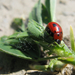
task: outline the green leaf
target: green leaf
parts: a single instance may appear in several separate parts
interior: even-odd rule
[[[70,35],[71,47],[73,51],[75,51],[74,46],[74,36],[72,27],[70,25]]]
[[[44,23],[48,24],[50,22],[50,18],[47,10],[45,6],[42,4],[42,19]]]
[[[48,65],[29,65],[30,68],[34,70],[46,71],[47,71],[48,67]],[[50,70],[49,69],[49,71],[50,71]]]
[[[49,67],[51,71],[55,71],[54,70],[63,68],[65,65],[66,64],[56,59],[52,59],[50,62],[48,67]]]
[[[58,56],[65,57],[69,57],[70,56],[75,57],[74,52],[70,50],[69,49],[65,44],[62,40],[60,45],[57,45],[49,48],[52,49],[53,53],[57,54]]]
[[[28,56],[27,57],[27,53],[26,55],[19,50],[18,49],[14,49],[10,46],[4,45],[3,42],[0,41],[0,51],[4,52],[8,54],[9,54],[22,58],[26,59],[30,59],[31,61],[32,58]]]
[[[44,30],[44,27],[40,25],[40,24],[33,20],[30,20],[28,24],[28,31],[35,37],[40,38],[41,37]]]
[[[71,56],[75,58],[75,53],[73,51],[69,50],[67,46],[65,45],[63,41],[62,40],[60,45],[59,45],[55,43],[51,44],[48,43],[48,42],[42,41],[44,42],[38,42],[41,46],[47,50],[49,50],[48,53],[49,54],[53,54],[51,53],[58,55],[56,56],[66,57],[70,57]]]
[[[40,70],[45,72],[49,72],[49,73],[55,70],[59,69],[59,70],[65,66],[65,63],[62,62],[56,59],[52,59],[49,64],[50,65],[29,65],[30,68],[36,70]]]
[[[19,32],[19,31],[23,32],[21,31],[25,31],[25,19],[23,18],[24,16],[21,18],[15,18],[13,21],[12,26],[15,30]]]
[[[15,18],[13,21],[16,25],[21,26],[22,24],[22,19],[20,18]]]
[[[56,0],[45,0],[46,9],[47,9],[49,16],[50,22],[53,21],[55,21],[55,10],[56,4]]]
[[[34,20],[40,24],[41,25],[42,25],[42,21],[41,14],[41,0],[38,1],[38,2],[34,7],[32,11],[29,16],[29,20]]]
[[[16,32],[13,34],[9,36],[7,37],[9,38],[19,38],[24,37],[28,37],[29,35],[27,31],[23,32]]]
[[[23,20],[22,19],[22,23],[21,27],[22,31],[23,31],[27,30],[25,28],[25,24]]]
[[[22,15],[22,22],[21,29],[24,31],[26,31],[25,24],[25,17],[26,16]]]
[[[65,63],[75,65],[75,58],[71,57],[60,57],[57,59]]]
[[[11,26],[14,30],[18,32],[22,32],[21,25],[22,27],[22,19],[20,18],[15,18],[12,23]]]
[[[33,60],[37,58],[37,59],[40,58],[40,50],[41,52],[39,45],[37,44],[31,39],[27,37],[28,38],[20,38],[14,39],[16,38],[12,39],[8,39],[7,37],[2,37],[0,40],[0,51],[2,51],[8,54],[10,54],[21,58],[28,59],[32,59]]]

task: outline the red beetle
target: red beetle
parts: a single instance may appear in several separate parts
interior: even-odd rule
[[[52,36],[57,43],[60,44],[62,39],[63,35],[62,29],[58,23],[54,22],[49,22],[46,28],[46,31],[50,34],[48,35]]]

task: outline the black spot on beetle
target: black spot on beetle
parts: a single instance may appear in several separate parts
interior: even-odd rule
[[[55,33],[57,32],[55,31],[54,31]]]
[[[56,27],[56,24],[53,24],[53,27]]]
[[[58,35],[59,37],[59,34]]]

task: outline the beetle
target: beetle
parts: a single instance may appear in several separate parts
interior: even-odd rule
[[[47,26],[46,27],[46,31],[50,34],[48,35],[52,36],[55,41],[59,44],[60,44],[63,37],[63,32],[61,27],[58,23],[54,22],[49,22]]]

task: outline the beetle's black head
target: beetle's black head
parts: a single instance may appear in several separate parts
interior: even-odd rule
[[[61,42],[61,40],[57,39],[55,40],[59,45]]]

